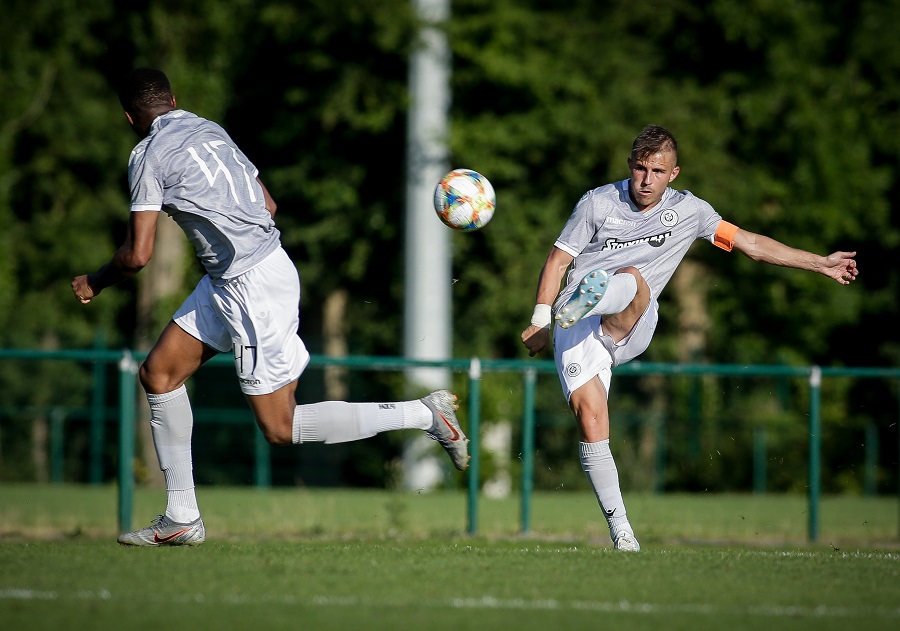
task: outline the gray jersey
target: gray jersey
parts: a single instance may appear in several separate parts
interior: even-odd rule
[[[174,110],[154,119],[149,134],[131,151],[128,172],[131,195],[131,211],[166,211],[185,232],[212,281],[219,286],[254,267],[280,246],[280,234],[266,208],[263,191],[256,179],[258,171],[219,125],[183,110]]]
[[[601,268],[611,274],[622,267],[633,266],[639,270],[651,289],[654,299],[658,297],[694,241],[703,237],[711,241],[722,218],[710,205],[687,191],[679,192],[667,187],[658,205],[643,213],[631,202],[628,179],[588,191],[578,203],[556,242],[555,246],[575,257],[574,263],[568,274],[566,286],[559,295],[554,306],[554,312],[565,304],[574,293],[581,279],[589,272]]]

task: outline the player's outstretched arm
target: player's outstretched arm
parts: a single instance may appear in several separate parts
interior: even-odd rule
[[[856,252],[836,252],[823,256],[788,246],[772,238],[739,229],[734,238],[734,247],[751,259],[771,264],[816,272],[829,277],[841,284],[848,284],[854,280],[858,273],[855,258]]]
[[[93,274],[83,275],[74,278],[71,285],[75,297],[83,304],[87,304],[105,288],[134,276],[151,260],[153,252],[159,211],[131,212],[125,241],[109,261]]]

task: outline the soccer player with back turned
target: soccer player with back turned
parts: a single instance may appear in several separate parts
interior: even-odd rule
[[[296,269],[282,246],[274,219],[277,206],[258,176],[257,169],[219,125],[177,107],[167,76],[158,69],[142,68],[130,72],[120,84],[119,97],[130,125],[141,139],[132,152],[127,169],[131,195],[128,231],[124,242],[109,261],[94,273],[76,277],[71,284],[76,299],[87,305],[105,288],[137,274],[152,258],[158,215],[164,210],[182,228],[207,272],[164,330],[138,372],[151,409],[151,433],[166,484],[167,509],[146,528],[120,535],[119,544],[142,546],[203,544],[206,535],[195,492],[191,446],[193,419],[185,382],[202,365],[218,353],[233,352],[239,384],[264,436],[271,444],[286,445],[313,442],[338,443],[367,438],[388,430],[420,429],[443,446],[459,471],[468,465],[467,440],[456,419],[456,396],[443,389],[418,400],[380,403],[353,403],[333,401],[297,406],[295,395],[297,381],[309,362],[309,353],[298,334],[300,283]]]
[[[520,335],[531,356],[550,349],[552,328],[554,357],[563,392],[577,420],[581,438],[579,446],[581,464],[608,523],[615,549],[638,552],[641,548],[629,522],[610,445],[609,398],[612,369],[637,357],[648,347],[657,323],[657,299],[694,241],[703,238],[726,251],[736,249],[756,261],[817,272],[846,285],[858,276],[854,252],[838,252],[823,256],[800,250],[726,222],[710,205],[687,191],[677,191],[669,187],[679,173],[677,142],[668,130],[651,124],[635,138],[628,163],[632,177],[591,190],[581,198],[556,241],[540,273],[532,322]]]

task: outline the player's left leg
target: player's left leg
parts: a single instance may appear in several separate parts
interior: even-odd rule
[[[609,446],[610,431],[606,389],[599,377],[595,377],[571,393],[570,404],[578,421],[582,440],[579,444],[579,451],[582,468],[590,483],[609,526],[611,538],[617,550],[638,552],[640,548],[628,518],[619,483],[618,471]]]
[[[123,533],[118,539],[119,544],[140,546],[179,545],[197,545],[205,542],[205,530],[198,507],[193,476],[191,445],[193,418],[185,382],[202,364],[217,353],[171,321],[139,370],[140,380],[145,390],[150,410],[151,432],[160,468],[165,476],[167,504],[164,514],[158,516],[150,526],[130,533]]]

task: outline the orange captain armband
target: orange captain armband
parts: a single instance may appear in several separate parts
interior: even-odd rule
[[[733,249],[735,242],[734,240],[739,227],[723,220],[718,225],[713,240],[713,244],[718,247],[729,252]]]

